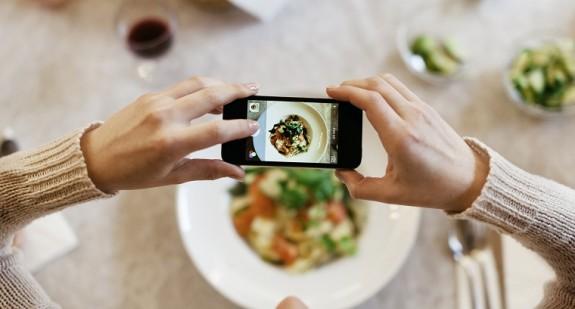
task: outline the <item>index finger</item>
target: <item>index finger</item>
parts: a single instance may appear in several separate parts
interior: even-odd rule
[[[235,100],[251,96],[256,94],[258,90],[257,84],[253,83],[249,83],[247,84],[224,84],[205,88],[194,93],[183,97],[176,101],[176,109],[180,112],[187,118],[191,120],[201,116],[212,111],[217,111],[223,108],[223,106]]]
[[[258,123],[252,120],[242,119],[235,119],[233,120],[221,120],[204,123],[189,127],[181,131],[177,137],[177,140],[181,141],[182,149],[185,154],[227,142],[248,137],[255,133],[259,128]]]
[[[404,84],[392,74],[384,74],[380,77],[385,80],[393,87],[402,95],[408,100],[412,102],[415,101],[420,101],[420,98],[413,92]]]
[[[178,99],[185,96],[193,93],[205,88],[212,86],[220,85],[224,84],[223,82],[215,79],[204,77],[196,76],[180,82],[168,88],[163,91],[164,94],[173,98]]]
[[[327,88],[327,94],[334,99],[341,101],[346,101],[365,111],[370,122],[379,134],[386,132],[391,128],[396,126],[403,121],[399,116],[389,105],[381,95],[376,92],[352,86],[344,86]]]

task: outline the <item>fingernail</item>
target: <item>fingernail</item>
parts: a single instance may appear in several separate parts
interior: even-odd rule
[[[326,87],[328,89],[334,89],[340,87],[336,85],[331,85]]]
[[[252,91],[254,91],[254,92],[259,90],[259,85],[256,83],[246,83],[242,85],[246,86],[245,87]]]
[[[253,120],[248,120],[248,126],[250,130],[250,131],[255,132],[259,129],[259,123]]]

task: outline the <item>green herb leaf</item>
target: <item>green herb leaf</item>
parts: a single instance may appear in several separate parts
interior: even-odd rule
[[[247,188],[246,184],[242,182],[238,182],[237,184],[228,190],[231,196],[236,197],[242,196],[246,194],[247,190]]]
[[[334,253],[336,250],[336,243],[326,234],[327,235],[323,235],[321,239],[321,242],[329,253]]]
[[[354,255],[357,251],[357,246],[356,241],[352,238],[348,236],[341,238],[337,243],[337,247],[338,251],[339,251],[346,255]]]
[[[283,183],[279,185],[282,187],[282,191],[279,197],[279,200],[281,204],[288,208],[297,210],[303,208],[307,204],[308,200],[308,196],[304,190],[296,186],[292,188],[287,186],[287,183]]]

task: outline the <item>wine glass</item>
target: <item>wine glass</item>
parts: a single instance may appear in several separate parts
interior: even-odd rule
[[[116,29],[119,37],[128,50],[135,56],[136,62],[136,74],[140,79],[149,84],[157,85],[167,83],[166,78],[170,75],[170,71],[177,67],[174,63],[173,59],[169,60],[167,56],[172,53],[173,46],[175,42],[178,24],[177,17],[173,8],[166,4],[158,0],[125,0],[121,5],[116,16]]]

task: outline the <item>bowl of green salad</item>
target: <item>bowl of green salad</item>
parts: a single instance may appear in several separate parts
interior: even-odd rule
[[[544,117],[556,115],[575,114],[575,39],[564,37],[539,37],[541,38],[527,40],[515,51],[509,64],[505,69],[503,79],[504,85],[512,101],[522,110],[531,115]]]

